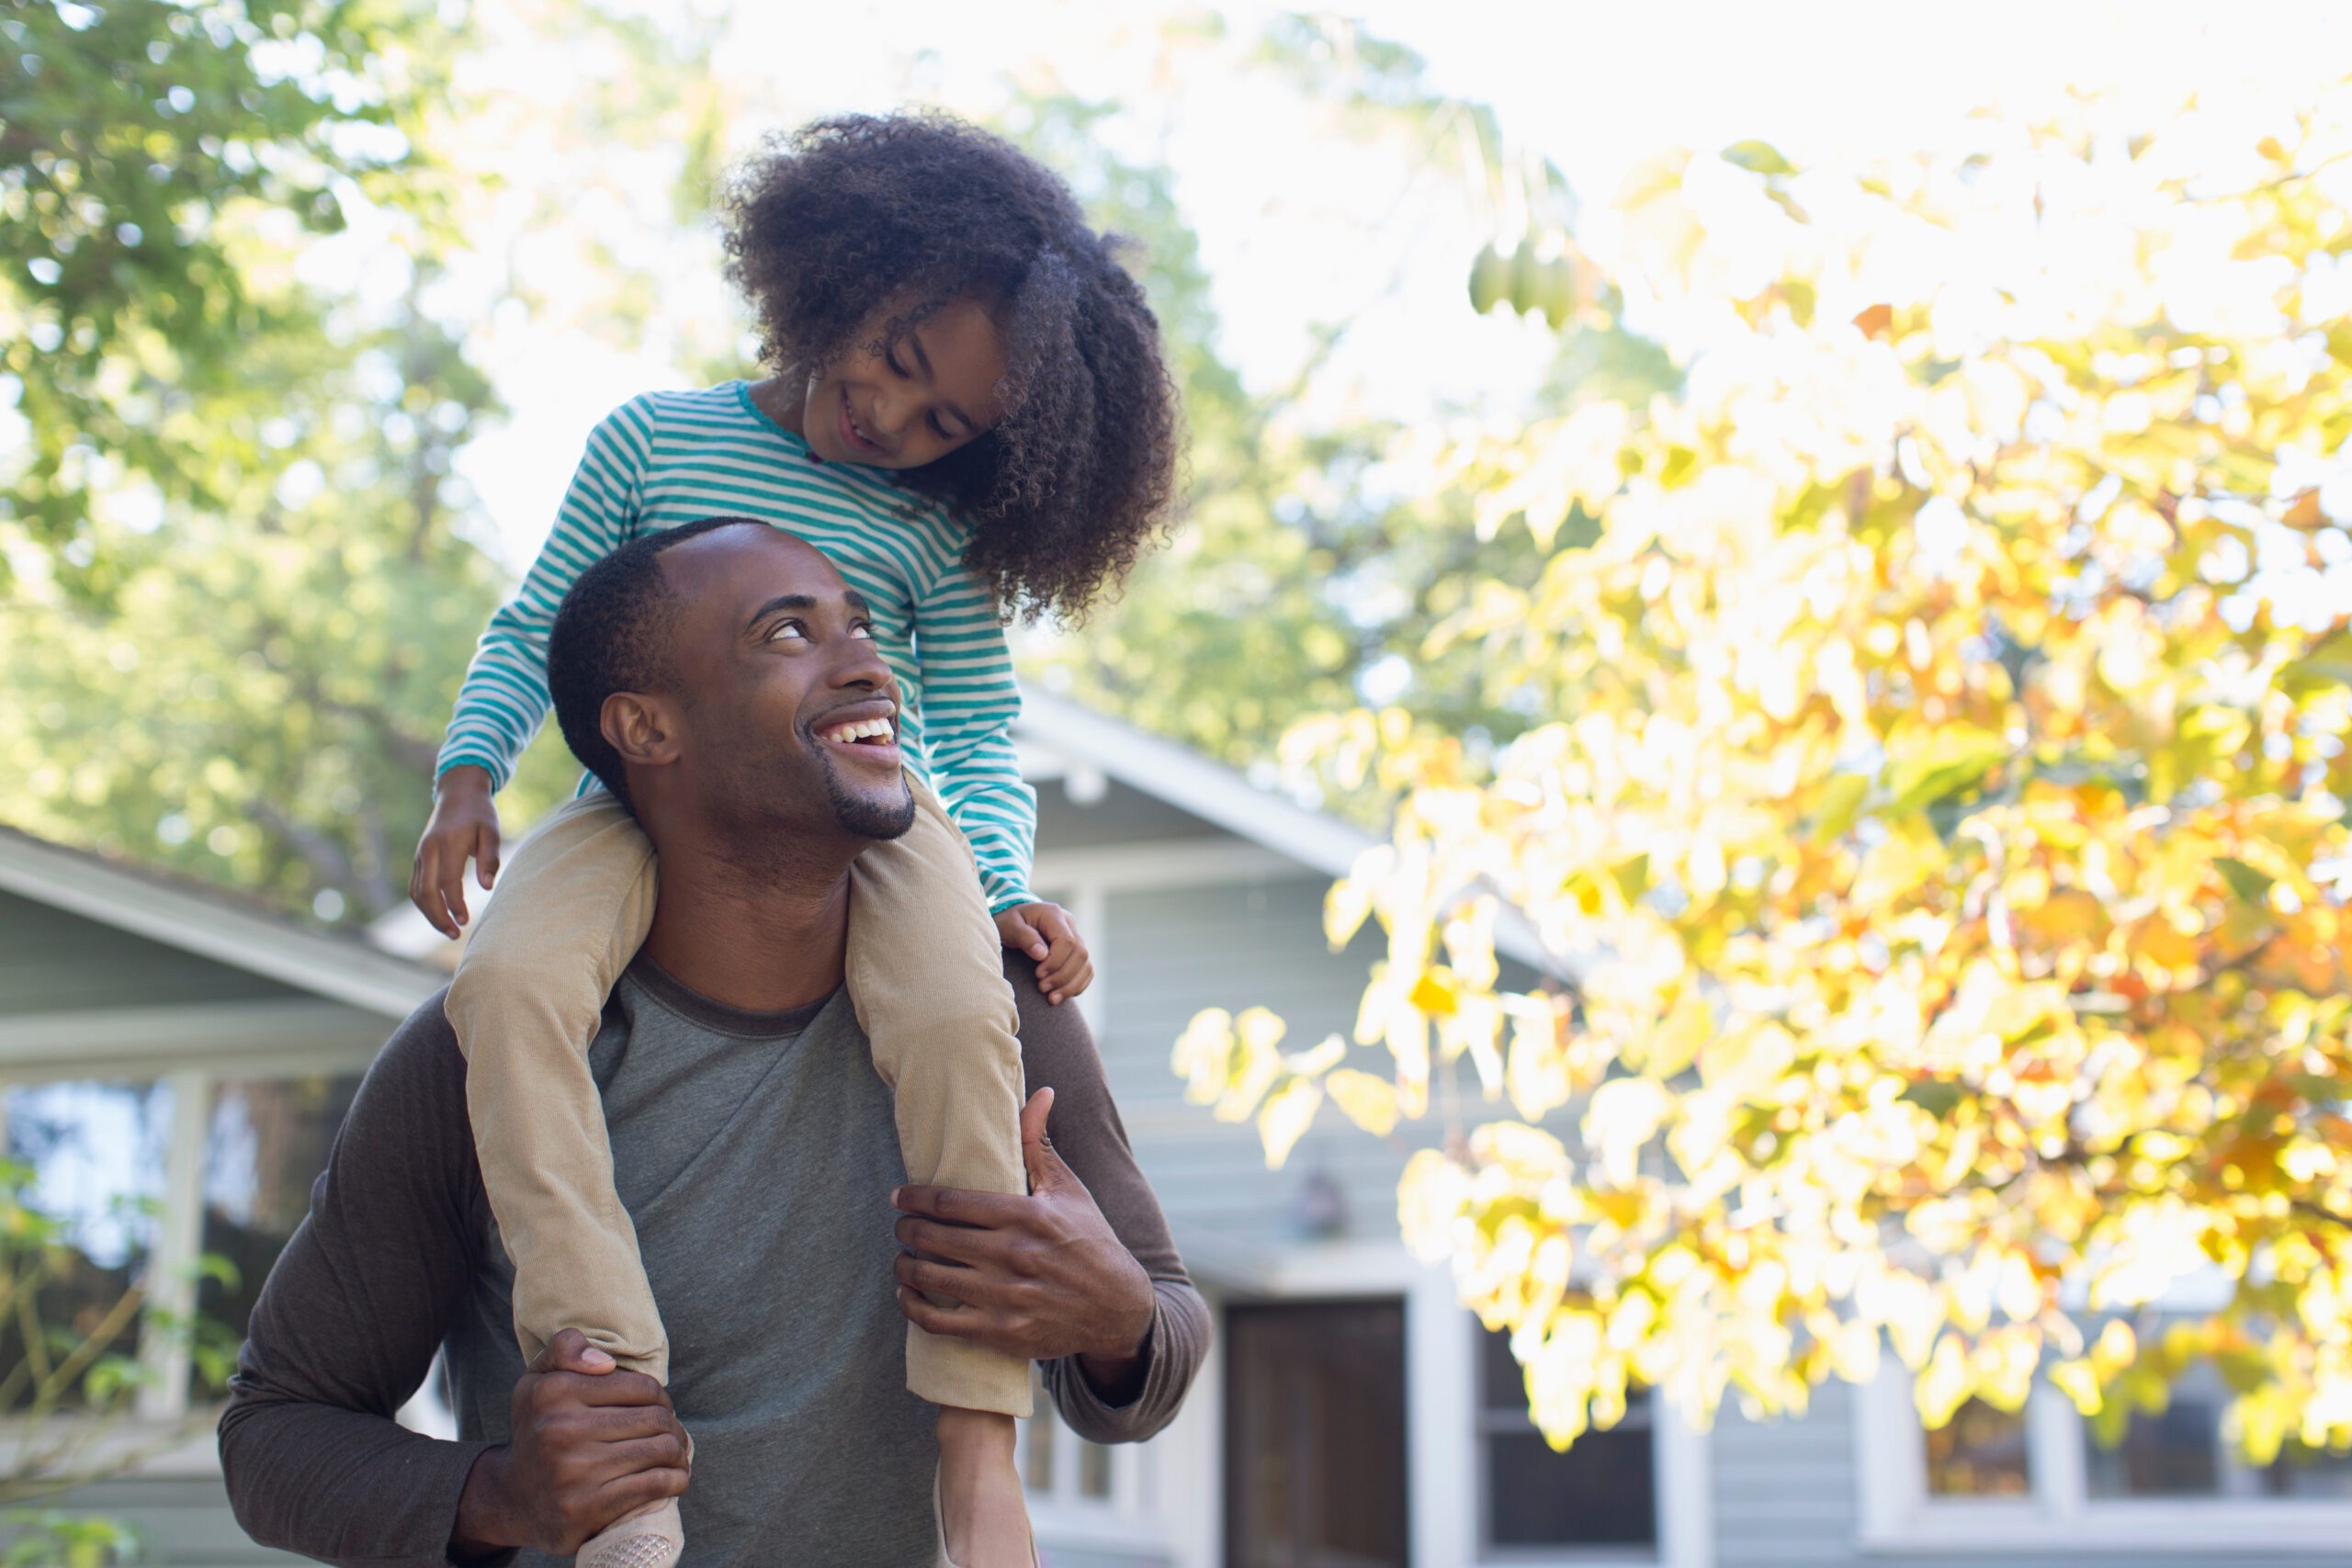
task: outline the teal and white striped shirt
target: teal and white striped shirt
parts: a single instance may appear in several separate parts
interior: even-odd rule
[[[546,671],[547,637],[564,593],[589,565],[630,540],[718,513],[757,517],[820,548],[871,605],[879,650],[903,687],[900,738],[910,762],[922,770],[971,843],[992,911],[1027,902],[1035,820],[1035,793],[1022,781],[1011,730],[1020,700],[993,595],[960,564],[971,528],[938,503],[912,495],[870,467],[812,462],[806,443],[755,409],[743,381],[703,390],[646,393],[616,411],[594,428],[549,537],[514,599],[492,616],[462,686],[437,766],[482,765],[502,787],[551,707]]]

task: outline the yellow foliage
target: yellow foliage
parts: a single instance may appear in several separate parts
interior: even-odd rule
[[[2222,1364],[2248,1455],[2352,1442],[2352,981],[2341,956],[2352,870],[2352,642],[2341,563],[2352,559],[2352,353],[2334,254],[2352,223],[2352,164],[2287,157],[2238,189],[2181,169],[2205,127],[2191,108],[2140,157],[2096,164],[2064,129],[2001,128],[1992,173],[1927,161],[1868,172],[1792,225],[1787,276],[1762,294],[1682,197],[1690,153],[1645,164],[1625,190],[1626,265],[1675,318],[1713,321],[1682,398],[1639,409],[1590,401],[1556,419],[1459,438],[1430,466],[1485,537],[1524,525],[1542,570],[1466,585],[1429,650],[1476,647],[1498,703],[1538,698],[1538,718],[1474,778],[1460,746],[1382,713],[1337,716],[1302,729],[1284,749],[1397,792],[1393,840],[1363,858],[1326,907],[1335,942],[1375,918],[1387,937],[1354,1036],[1390,1054],[1386,1084],[1315,1054],[1295,1072],[1222,1013],[1195,1019],[1174,1059],[1193,1098],[1236,1117],[1268,1097],[1269,1145],[1306,1124],[1312,1080],[1377,1133],[1421,1113],[1460,1055],[1519,1113],[1413,1156],[1398,1195],[1405,1236],[1419,1256],[1453,1258],[1466,1303],[1512,1335],[1540,1426],[1557,1443],[1615,1414],[1634,1377],[1707,1414],[1728,1387],[1767,1410],[1797,1410],[1821,1378],[1867,1376],[1889,1339],[1932,1424],[1973,1396],[2015,1408],[2041,1367],[2098,1425],[2154,1406],[2191,1360]],[[1492,936],[1502,907],[1523,915],[1575,991],[1501,991]],[[2187,1272],[2217,1269],[2239,1281],[2229,1304],[2149,1337],[2123,1323]],[[2041,243],[2008,247],[1999,192],[2041,189]],[[2350,85],[2304,119],[2314,138],[2346,133]],[[1560,523],[1577,507],[1601,524],[1597,541],[1565,543]],[[1582,1145],[1527,1124],[1568,1111]],[[1919,251],[1922,221],[1962,240]]]

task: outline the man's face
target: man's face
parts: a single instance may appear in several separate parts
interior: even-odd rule
[[[678,782],[688,786],[694,805],[725,830],[891,840],[908,829],[916,808],[902,771],[897,686],[874,641],[867,607],[818,549],[763,525],[722,527],[675,545],[658,558],[684,606],[674,627],[673,649],[682,721]]]

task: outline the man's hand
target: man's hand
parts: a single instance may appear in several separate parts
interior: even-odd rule
[[[520,1547],[566,1558],[594,1533],[642,1505],[686,1491],[689,1449],[666,1390],[650,1376],[617,1370],[615,1360],[575,1328],[565,1328],[538,1356],[513,1391],[511,1442],[480,1455],[463,1490],[450,1540],[451,1557],[459,1562]]]
[[[413,903],[438,931],[455,941],[469,918],[464,892],[464,873],[469,857],[474,862],[480,886],[485,890],[492,888],[499,867],[500,830],[491,774],[481,767],[465,763],[445,771],[435,783],[435,805],[413,860],[409,892]]]
[[[1094,975],[1091,956],[1067,910],[1050,902],[1034,902],[1008,908],[994,917],[1003,946],[1037,961],[1036,985],[1051,1005],[1057,1005],[1086,991]]]
[[[963,1337],[1023,1359],[1050,1359],[1078,1354],[1090,1382],[1114,1404],[1134,1397],[1127,1385],[1152,1325],[1155,1301],[1150,1278],[1121,1243],[1085,1187],[1054,1150],[1045,1133],[1053,1090],[1033,1094],[1021,1115],[1023,1151],[1032,1191],[1027,1197],[909,1185],[893,1192],[892,1205],[907,1213],[896,1225],[897,1239],[925,1258],[901,1253],[894,1264],[900,1311],[926,1332]],[[937,1307],[926,1296],[946,1297],[959,1305]]]

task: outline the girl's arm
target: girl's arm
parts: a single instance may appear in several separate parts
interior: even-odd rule
[[[949,570],[915,606],[915,650],[921,680],[924,739],[934,789],[972,847],[988,902],[1004,945],[1039,961],[1039,982],[1055,1004],[1079,995],[1091,984],[1093,970],[1083,939],[1059,907],[1038,901],[1028,886],[1035,829],[1035,795],[1022,778],[1011,728],[1021,704],[1005,636],[992,596],[970,573]]]
[[[991,596],[977,579],[959,570],[948,571],[915,606],[915,651],[922,688],[923,738],[933,787],[973,848],[989,908],[998,915],[1036,901],[1028,883],[1035,829],[1035,794],[1022,778],[1011,728],[1020,710],[1020,698],[1004,631]]]
[[[438,758],[435,808],[418,849],[411,878],[411,898],[437,930],[454,939],[469,918],[463,884],[466,862],[473,858],[481,887],[491,887],[498,867],[500,833],[492,795],[509,781],[517,759],[543,724],[550,705],[546,671],[547,639],[558,608],[571,585],[588,566],[628,541],[641,508],[641,480],[651,451],[652,412],[650,398],[639,398],[611,413],[594,429],[549,536],[515,596],[493,615],[469,666]]]

